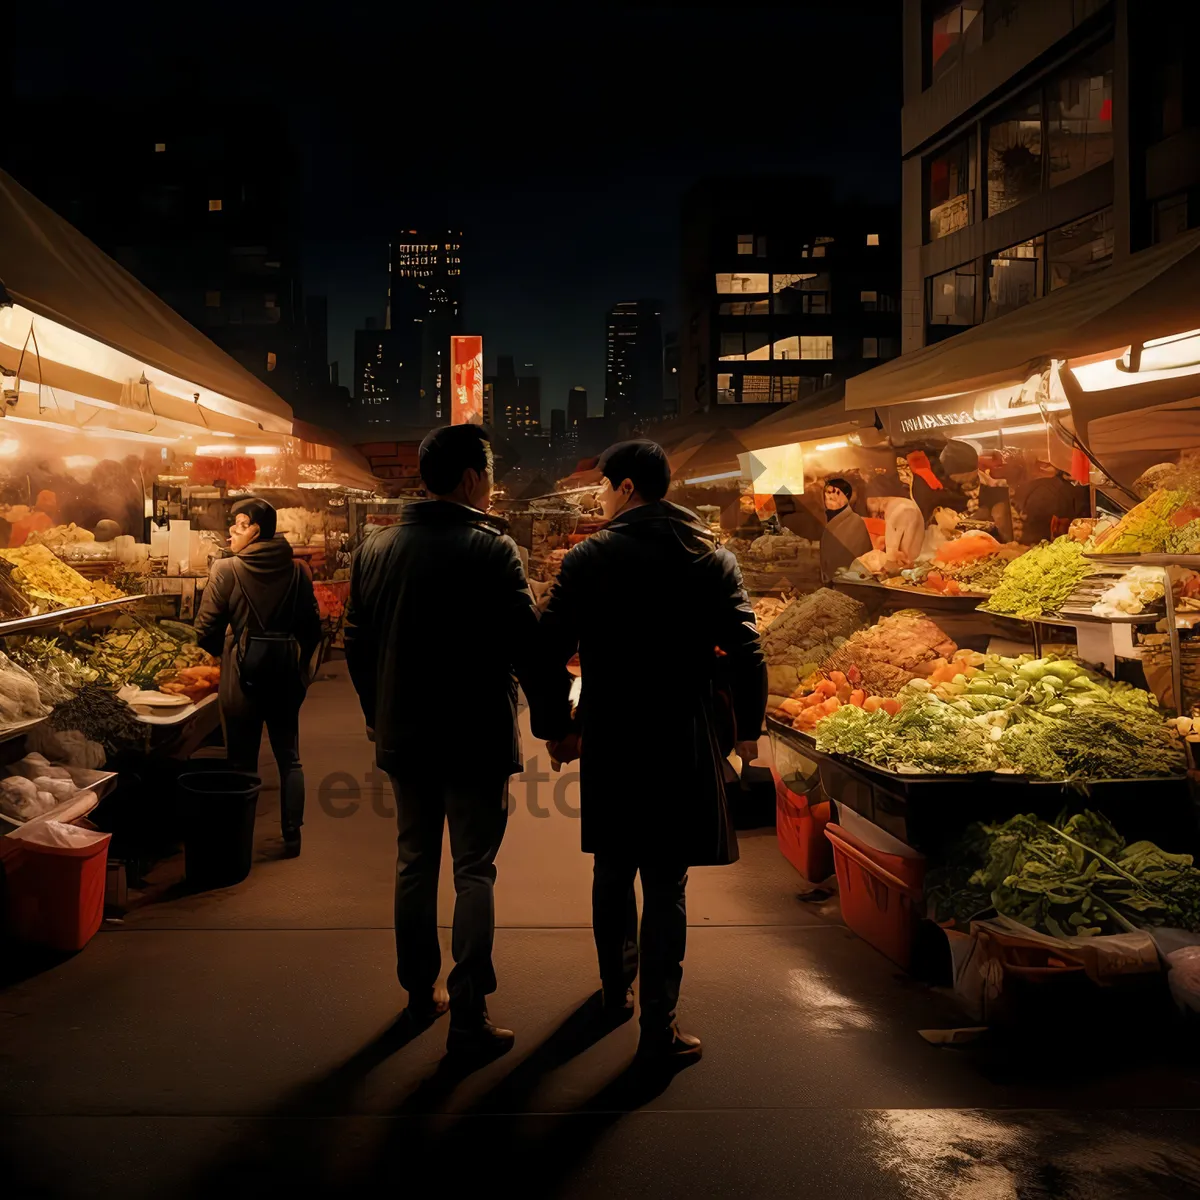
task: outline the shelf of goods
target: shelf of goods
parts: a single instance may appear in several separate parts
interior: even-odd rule
[[[832,587],[849,595],[868,595],[875,594],[881,597],[903,599],[906,607],[922,606],[941,611],[966,612],[976,611],[980,603],[988,598],[986,593],[963,592],[956,595],[941,594],[916,587],[892,585],[875,581],[835,578]]]
[[[149,599],[147,594],[136,594],[90,605],[64,608],[30,616],[0,621],[0,637],[29,633],[39,629],[53,628],[69,621],[84,620],[95,615],[117,611],[127,605]]]

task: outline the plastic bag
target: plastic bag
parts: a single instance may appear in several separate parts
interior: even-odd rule
[[[111,837],[109,833],[84,828],[52,820],[48,820],[15,830],[7,836],[13,839],[18,839],[36,845],[70,849],[82,849],[96,844]]]

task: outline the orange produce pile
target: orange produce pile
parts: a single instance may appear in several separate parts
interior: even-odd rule
[[[844,704],[854,705],[870,712],[882,709],[893,716],[900,710],[901,702],[895,698],[870,695],[861,687],[862,677],[857,667],[851,666],[847,672],[835,670],[830,672],[828,678],[823,679],[807,694],[787,699],[779,706],[778,713],[782,716],[792,717],[793,729],[810,730],[824,717],[836,711]]]

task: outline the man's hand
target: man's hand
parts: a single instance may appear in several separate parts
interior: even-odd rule
[[[367,736],[369,741],[373,743],[375,742],[375,733],[374,728],[368,725],[366,729]]]
[[[562,739],[547,741],[546,746],[551,757],[552,767],[556,770],[562,765],[576,760],[580,757],[581,749],[581,736],[577,733],[571,733]]]
[[[746,741],[738,741],[735,745],[735,751],[742,763],[743,769],[749,766],[753,760],[759,756],[758,740],[748,740]]]

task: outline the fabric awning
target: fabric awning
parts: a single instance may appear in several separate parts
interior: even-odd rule
[[[948,340],[902,356],[846,382],[846,408],[852,411],[920,401],[1019,383],[1051,359],[1071,359],[1120,350],[1132,344],[1200,327],[1200,229],[1131,256],[1124,264],[1106,269],[1090,281],[1067,286],[1008,315],[967,330]]]
[[[874,411],[847,412],[845,401],[845,382],[840,382],[822,390],[807,400],[794,402],[738,434],[749,451],[853,433],[875,425]]]
[[[717,429],[704,433],[694,434],[679,445],[668,456],[673,484],[682,484],[698,478],[707,480],[709,476],[739,471],[739,457],[747,449],[741,440],[740,433],[727,429]]]
[[[69,224],[4,173],[0,171],[0,282],[11,304],[0,308],[0,363],[11,372],[21,360],[21,377],[39,380],[41,385],[120,405],[122,393],[144,374],[149,387],[189,404],[199,392],[199,405],[214,413],[243,420],[264,432],[291,433],[292,413],[287,403],[220,349]]]
[[[293,434],[302,444],[328,451],[328,459],[323,452],[312,459],[322,465],[328,461],[328,470],[324,472],[321,481],[333,485],[370,491],[384,491],[384,483],[374,475],[366,458],[357,450],[332,431],[296,418],[293,422]]]

